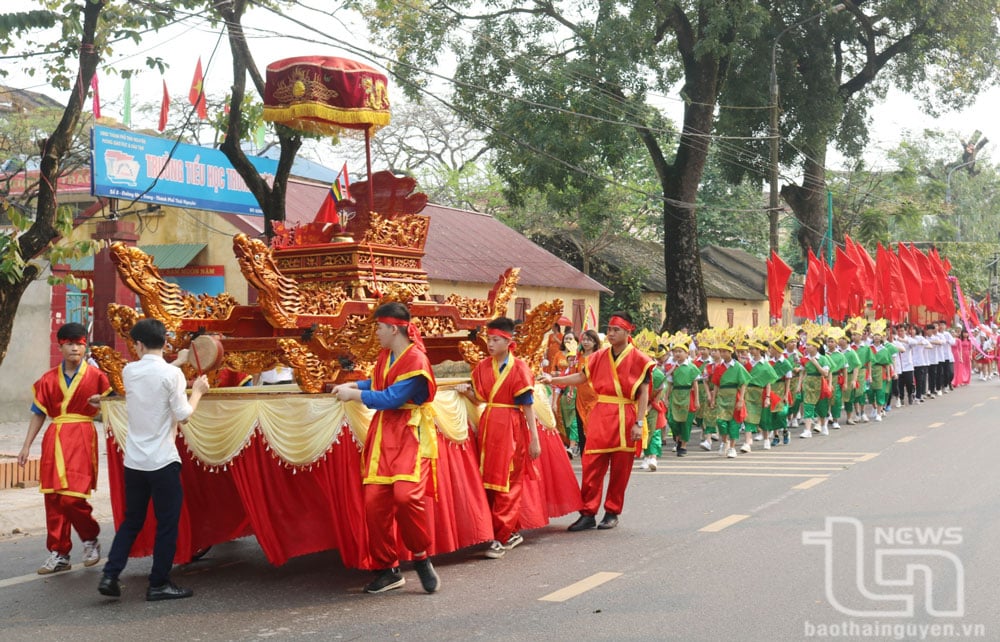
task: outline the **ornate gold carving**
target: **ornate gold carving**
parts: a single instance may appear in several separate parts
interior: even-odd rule
[[[238,372],[242,372],[254,375],[273,368],[280,363],[278,355],[272,352],[249,351],[245,352],[226,352],[223,361],[223,366],[230,369]]]
[[[515,338],[517,345],[517,355],[528,363],[532,371],[537,377],[541,372],[541,362],[544,358],[546,345],[544,341],[546,333],[550,330],[563,313],[563,303],[561,299],[552,299],[554,300],[541,303],[529,311],[524,322],[517,326],[515,332]]]
[[[334,316],[338,314],[349,297],[342,285],[318,282],[306,282],[299,286],[302,297],[302,313],[317,316],[325,315]]]
[[[418,328],[421,332],[422,336],[443,336],[457,332],[454,321],[450,318],[434,317],[415,317],[411,320]]]
[[[118,335],[123,338],[128,348],[130,359],[137,360],[138,356],[134,349],[133,343],[129,334],[131,329],[139,318],[137,311],[133,308],[114,303],[109,303],[107,310],[108,320]]]
[[[122,371],[127,362],[125,358],[118,352],[110,346],[96,345],[91,346],[91,353],[101,369],[108,377],[113,389],[120,395],[124,395],[125,393],[122,376]]]
[[[376,244],[389,245],[397,247],[423,249],[430,222],[430,217],[414,214],[408,214],[391,218],[387,218],[376,212],[372,212],[369,225],[361,242],[367,244]]]
[[[506,314],[507,305],[516,290],[517,283],[519,278],[519,268],[508,268],[499,278],[486,299],[473,298],[452,294],[445,299],[445,303],[454,305],[463,317],[468,318],[493,319]]]
[[[258,289],[258,303],[265,317],[272,326],[280,328],[295,328],[296,318],[302,313],[299,286],[295,280],[282,274],[274,260],[271,249],[258,239],[252,239],[242,233],[235,236],[233,242],[234,253],[240,264],[241,271],[249,283]]]
[[[292,70],[290,74],[278,82],[272,93],[273,97],[283,106],[305,102],[314,102],[329,103],[340,95],[337,91],[324,85],[321,77],[322,71],[318,69],[308,69],[300,67]]]
[[[468,364],[473,367],[485,358],[488,354],[484,348],[481,341],[475,342],[464,340],[459,342],[459,350],[464,361]]]
[[[211,297],[203,294],[196,297],[183,291],[178,285],[164,281],[153,262],[153,258],[137,247],[117,242],[111,245],[109,252],[120,277],[127,287],[139,296],[141,306],[145,316],[157,319],[164,323],[168,330],[176,331],[182,318],[207,319],[221,319],[227,317],[237,302],[229,295],[224,293],[216,297]]]
[[[279,339],[278,343],[286,360],[295,372],[295,379],[301,389],[308,393],[318,393],[323,392],[325,382],[333,382],[338,378],[341,369],[338,362],[327,363],[321,360],[305,346],[293,339]]]

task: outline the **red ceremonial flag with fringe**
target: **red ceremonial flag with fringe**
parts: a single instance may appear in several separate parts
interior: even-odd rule
[[[781,311],[784,301],[784,291],[791,274],[792,270],[780,257],[773,249],[770,257],[767,261],[767,280],[770,316],[772,318],[781,318]]]
[[[189,101],[196,109],[199,119],[203,120],[207,119],[207,105],[203,86],[204,80],[201,60],[199,56],[196,66],[189,94]]]
[[[158,126],[158,131],[162,132],[165,130],[168,120],[170,102],[170,98],[165,81],[165,78],[162,82],[163,86],[163,90]]]
[[[907,294],[908,305],[913,306],[921,305],[923,301],[922,284],[922,279],[919,265],[909,248],[906,247],[904,243],[898,242],[898,255]]]

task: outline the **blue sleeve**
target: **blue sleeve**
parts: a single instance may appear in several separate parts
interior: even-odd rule
[[[371,390],[371,380],[362,380],[357,382],[357,389],[364,391]]]
[[[30,411],[34,414],[38,415],[45,416],[46,413],[44,412],[33,402],[30,408]]]
[[[368,389],[362,391],[361,400],[367,407],[378,410],[396,409],[409,402],[419,405],[425,402],[429,396],[428,385],[426,378],[422,377],[414,377],[397,382],[385,389],[376,391]]]
[[[514,404],[522,406],[527,405],[533,405],[533,390],[529,390],[519,395],[515,396],[514,400]]]

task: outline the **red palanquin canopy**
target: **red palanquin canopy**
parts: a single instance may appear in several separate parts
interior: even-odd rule
[[[361,129],[370,133],[390,123],[390,114],[386,76],[373,68],[358,62],[336,57],[306,56],[279,60],[267,66],[263,119],[279,123],[296,130],[320,134],[335,135],[344,129]]]

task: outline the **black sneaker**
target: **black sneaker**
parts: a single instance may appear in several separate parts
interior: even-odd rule
[[[405,583],[405,579],[401,574],[398,567],[393,568],[380,571],[376,579],[364,587],[364,592],[369,593],[379,593],[402,587]]]
[[[193,596],[193,590],[179,587],[168,581],[168,582],[160,586],[149,586],[147,590],[146,597],[146,601],[155,601],[179,599],[187,598]]]
[[[424,559],[415,561],[414,566],[424,590],[428,593],[433,593],[437,591],[440,585],[440,581],[439,577],[431,563],[429,557]]]
[[[585,515],[581,514],[579,518],[571,525],[566,529],[571,532],[575,532],[595,528],[597,525],[595,516],[591,515]]]
[[[677,452],[678,453],[676,453],[678,457],[682,457],[686,456],[688,450],[684,447],[678,447]]]

